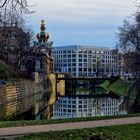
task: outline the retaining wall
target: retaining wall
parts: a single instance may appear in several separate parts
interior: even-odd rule
[[[0,86],[0,120],[10,118],[14,116],[16,116],[28,111],[32,109],[34,114],[38,113],[41,108],[43,108],[44,102],[43,98],[44,96],[44,86],[43,82],[37,82],[30,80],[20,79],[16,79],[14,82],[10,83],[9,83],[5,85]]]

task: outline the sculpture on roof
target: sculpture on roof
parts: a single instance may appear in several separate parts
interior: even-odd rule
[[[44,69],[46,69],[48,73],[52,72],[53,71],[52,69],[53,65],[52,67],[53,63],[52,52],[52,48],[53,42],[51,41],[49,41],[49,33],[48,33],[44,30],[46,29],[45,25],[45,21],[43,20],[41,20],[41,25],[40,30],[41,28],[40,34],[39,32],[36,36],[38,41],[36,44],[36,50],[37,54],[41,54],[39,55],[44,56],[44,62],[40,62],[43,64]]]
[[[34,43],[32,47],[30,47],[28,51],[29,55],[28,59],[26,59],[27,65],[29,60],[33,61],[33,66],[35,70],[35,72],[39,72],[39,73],[43,72],[47,75],[53,72],[53,64],[52,49],[53,41],[49,41],[49,33],[48,33],[44,30],[46,29],[45,25],[45,21],[43,20],[41,20],[41,25],[40,29],[42,30],[38,33],[37,32],[36,38],[37,36],[37,41],[34,41]],[[30,64],[29,67],[31,66]]]
[[[38,32],[36,36],[38,41],[36,44],[37,46],[36,47],[38,48],[38,52],[41,53],[43,52],[44,55],[45,53],[47,57],[50,56],[51,58],[52,47],[53,43],[51,40],[50,42],[48,41],[49,37],[49,33],[48,33],[44,30],[46,29],[45,25],[45,21],[43,20],[41,20],[41,27],[40,28],[41,30],[39,34]]]
[[[37,37],[39,43],[43,43],[42,42],[44,43],[47,42],[49,38],[49,34],[45,32],[45,28],[46,30],[45,25],[45,21],[43,20],[41,20],[41,28],[40,26],[41,31],[42,32],[38,33],[36,37]]]

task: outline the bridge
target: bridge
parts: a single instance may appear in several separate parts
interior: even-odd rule
[[[63,81],[63,84],[66,86],[62,86],[66,89],[63,91],[65,91],[64,95],[67,96],[86,96],[103,97],[116,97],[117,99],[118,95],[114,94],[108,89],[106,88],[114,82],[118,80],[118,76],[116,79],[115,77],[109,78],[102,78],[88,77],[70,78],[59,78],[56,74],[56,83],[57,81],[56,88],[56,95],[58,95],[59,96],[60,94],[58,90],[59,82]]]

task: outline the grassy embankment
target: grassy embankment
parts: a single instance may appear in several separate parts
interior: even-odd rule
[[[51,132],[43,133],[33,134],[25,135],[24,137],[17,139],[20,140],[140,140],[140,124],[132,124],[134,125],[129,125],[111,126],[95,128],[85,129],[70,130],[64,131]]]
[[[0,121],[0,128],[4,127],[8,127],[23,126],[34,125],[49,124],[65,123],[72,122],[76,122],[89,121],[98,120],[109,119],[122,118],[133,117],[140,116],[140,114],[129,114],[129,115],[113,116],[104,116],[100,117],[102,116],[96,117],[88,117],[76,118],[66,119],[50,120],[28,120],[12,121]]]

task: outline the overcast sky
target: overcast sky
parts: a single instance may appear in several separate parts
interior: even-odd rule
[[[125,19],[129,20],[128,16],[129,18],[134,12],[135,14],[136,8],[134,2],[136,0],[31,0],[32,6],[33,4],[37,5],[30,9],[37,11],[31,16],[28,23],[33,29],[35,33],[41,31],[39,30],[40,26],[40,20],[45,18],[46,22],[46,30],[50,35],[50,40],[54,41],[54,46],[65,45],[92,45],[99,46],[112,47],[116,45],[117,39],[115,34],[118,30],[118,26],[122,26],[124,18]]]

